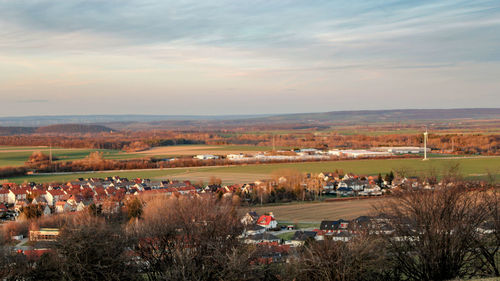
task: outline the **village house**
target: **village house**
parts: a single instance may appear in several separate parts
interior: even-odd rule
[[[245,226],[245,229],[243,235],[244,237],[249,236],[251,236],[264,233],[266,230],[266,228],[262,226],[254,224],[249,225]]]
[[[46,216],[51,215],[52,211],[48,205],[45,205],[43,212],[43,215]]]
[[[8,203],[10,204],[14,204],[18,201],[21,201],[26,199],[27,197],[27,190],[25,189],[11,189],[10,191],[9,189],[8,199]]]
[[[310,240],[311,241],[317,240],[317,232],[315,231],[296,231],[290,241],[287,241],[286,244],[296,247],[304,245],[305,242]]]
[[[70,212],[71,210],[71,205],[66,201],[57,201],[55,205],[55,212],[57,213]]]
[[[280,243],[281,241],[281,239],[272,234],[268,233],[269,232],[266,232],[258,234],[251,236],[247,236],[244,241],[245,243],[250,244],[270,243]]]
[[[370,184],[372,185],[367,186],[363,191],[359,192],[359,195],[363,195],[367,196],[369,195],[374,196],[378,196],[382,195],[381,189],[378,185],[374,184]]]
[[[60,201],[65,195],[64,191],[63,191],[59,189],[51,189],[53,190],[48,190],[45,195],[45,198],[48,204],[52,206],[54,206],[56,202]]]
[[[352,178],[348,178],[343,180],[338,184],[339,189],[341,187],[352,188],[352,190],[357,191],[361,191],[364,189],[365,185],[363,182],[358,179]]]
[[[47,202],[44,196],[42,197],[43,196],[39,196],[35,198],[33,198],[33,199],[31,203],[31,204],[36,205],[40,204],[45,205],[47,205]]]
[[[250,211],[245,214],[241,220],[241,222],[243,225],[247,225],[256,224],[260,216],[254,211]]]
[[[326,193],[333,193],[335,190],[335,183],[330,181],[328,183],[327,181],[323,187],[323,192]]]
[[[0,203],[0,214],[3,214],[7,212],[8,210],[6,206],[2,203]]]
[[[332,235],[330,239],[334,241],[338,241],[347,242],[353,238],[353,234],[349,232],[342,232]]]
[[[350,222],[342,219],[338,219],[340,220],[332,221],[323,220],[320,225],[320,230],[324,232],[328,235],[328,234],[337,233],[343,232],[348,230],[349,223]]]
[[[10,191],[8,189],[0,188],[0,203],[8,203],[8,200]]]
[[[354,194],[354,190],[350,187],[340,187],[336,190],[337,194],[338,194],[342,196],[353,196]]]
[[[32,241],[55,241],[59,235],[60,231],[56,228],[41,228],[38,230],[30,230],[29,233],[29,240]]]
[[[76,209],[77,213],[78,212],[82,211],[89,205],[91,204],[86,205],[83,201],[81,201],[77,204]]]
[[[274,217],[272,213],[268,214],[270,215],[263,215],[258,219],[257,224],[258,225],[265,227],[267,229],[276,229],[278,225],[278,224]]]

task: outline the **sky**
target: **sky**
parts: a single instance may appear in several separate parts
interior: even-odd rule
[[[353,0],[347,1],[201,0],[0,0],[0,116],[114,114],[218,115],[225,114],[261,114],[373,109],[488,107],[500,107],[500,1],[367,1]]]

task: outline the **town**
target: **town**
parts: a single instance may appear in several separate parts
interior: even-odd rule
[[[438,194],[445,200],[472,200],[468,190],[475,189],[478,194],[489,195],[483,201],[499,199],[488,194],[492,191],[479,191],[477,184],[466,185],[462,182],[446,180],[431,182],[415,178],[403,178],[391,173],[384,176],[373,177],[335,171],[301,175],[284,173],[275,179],[243,184],[223,185],[214,177],[209,184],[193,184],[189,181],[157,181],[146,179],[128,179],[119,177],[78,179],[61,184],[42,184],[30,183],[17,185],[10,183],[1,184],[0,211],[9,244],[3,248],[18,256],[17,261],[41,262],[60,248],[61,243],[75,243],[63,239],[68,239],[68,224],[78,227],[95,227],[84,222],[96,215],[111,223],[125,216],[129,221],[124,231],[134,234],[134,224],[154,223],[156,219],[163,221],[163,212],[172,212],[188,216],[189,222],[176,221],[174,235],[169,237],[170,243],[179,243],[181,248],[191,245],[189,232],[192,227],[214,227],[224,227],[218,224],[212,225],[213,213],[221,212],[222,217],[234,216],[233,235],[236,242],[252,248],[250,264],[253,269],[274,264],[281,266],[292,265],[305,258],[304,249],[313,249],[317,243],[336,243],[366,247],[363,241],[378,243],[381,237],[391,243],[412,245],[425,235],[417,222],[398,216],[409,190],[422,197]],[[262,202],[249,200],[255,192],[259,198],[271,196],[275,191],[286,187],[292,180],[296,180],[295,185],[300,187],[309,200],[317,200],[323,195],[323,200],[335,205],[338,200],[362,200],[366,198],[388,195],[387,200],[402,201],[397,204],[389,204],[374,215],[363,215],[353,219],[335,218],[321,221],[318,226],[308,226],[287,222],[280,222],[280,218],[271,212],[260,214],[255,211],[233,213],[234,207],[240,208],[244,205],[248,208],[258,207]],[[160,232],[149,232],[146,227],[137,246],[124,246],[122,250],[139,268],[143,267],[147,270],[155,270],[149,266],[149,247],[143,252],[144,243],[153,243],[150,247],[169,247],[150,240],[152,235],[162,237]],[[477,235],[478,239],[487,239],[496,233],[498,225],[485,213],[475,219],[472,232],[463,232],[468,235]],[[186,242],[180,243],[178,234],[185,235]],[[407,204],[418,204],[418,196]],[[203,236],[207,244],[211,238]],[[424,200],[436,200],[431,197]]]
[[[395,188],[405,186],[432,188],[429,182],[420,182],[418,178],[404,178],[396,177],[392,172],[384,177],[365,176],[348,173],[343,174],[338,171],[315,174],[308,173],[303,174],[293,171],[289,171],[274,179],[265,179],[243,184],[224,185],[216,178],[212,178],[208,184],[194,183],[188,180],[154,180],[137,178],[133,179],[122,178],[118,176],[103,178],[76,179],[63,184],[38,184],[33,182],[24,184],[4,183],[0,184],[0,217],[4,220],[15,220],[23,213],[23,209],[31,205],[39,206],[42,211],[42,215],[49,215],[55,213],[82,211],[93,204],[101,208],[104,213],[111,213],[118,212],[126,200],[134,197],[147,196],[195,195],[199,194],[212,193],[225,198],[237,197],[244,204],[257,204],[278,202],[280,201],[269,201],[271,195],[281,192],[286,193],[282,189],[291,185],[299,186],[299,193],[304,196],[295,197],[309,200],[358,197],[380,196],[389,192]],[[285,203],[291,198],[283,198]]]

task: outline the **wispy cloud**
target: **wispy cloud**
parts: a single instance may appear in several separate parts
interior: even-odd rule
[[[496,1],[329,1],[323,0],[301,1],[277,1],[259,0],[247,1],[217,0],[211,1],[103,0],[0,0],[0,95],[13,97],[18,94],[32,96],[41,95],[49,97],[50,103],[57,103],[57,99],[71,95],[82,98],[110,95],[113,101],[138,92],[153,98],[163,94],[181,100],[177,95],[212,97],[215,103],[225,99],[226,88],[233,88],[241,101],[247,95],[268,97],[273,94],[278,102],[293,89],[297,96],[337,96],[331,99],[337,101],[347,92],[355,92],[364,97],[371,97],[376,89],[376,94],[399,91],[414,83],[425,92],[433,87],[443,88],[445,81],[457,83],[464,89],[478,89],[477,84],[450,79],[450,73],[484,83],[480,88],[489,97],[496,82],[488,80],[500,67],[500,3]],[[386,80],[401,75],[392,88],[385,86]],[[380,83],[373,86],[357,82],[358,78],[363,81],[379,79]],[[452,101],[454,88],[442,93]],[[429,78],[436,81],[424,86]],[[303,104],[296,103],[294,111]],[[470,69],[482,69],[473,73]]]

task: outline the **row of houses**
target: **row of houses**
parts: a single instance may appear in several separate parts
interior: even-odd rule
[[[118,210],[124,199],[128,196],[150,195],[152,196],[180,194],[180,195],[202,193],[221,193],[228,198],[236,194],[249,194],[256,189],[269,188],[283,182],[287,178],[280,178],[277,183],[270,180],[264,180],[243,184],[224,185],[218,184],[212,184],[204,186],[195,186],[189,181],[179,181],[173,180],[155,181],[148,179],[129,179],[116,176],[102,179],[98,178],[79,179],[62,184],[43,185],[34,183],[30,183],[19,185],[11,183],[4,183],[0,189],[0,202],[5,208],[17,211],[30,204],[38,204],[48,206],[44,213],[81,211],[92,203],[102,205],[111,212]],[[347,174],[340,179],[338,174],[324,172],[317,175],[324,183],[322,193],[336,193],[343,196],[360,195],[382,195],[381,187],[375,184],[373,177],[363,177]],[[305,189],[308,189],[308,177],[303,184]]]
[[[22,208],[28,205],[40,205],[44,206],[44,214],[80,211],[92,204],[95,204],[101,207],[102,211],[111,213],[118,212],[126,197],[142,195],[143,194],[157,195],[188,194],[198,192],[204,192],[204,190],[195,187],[188,181],[152,181],[148,179],[139,179],[129,180],[125,178],[115,177],[110,177],[102,179],[96,178],[85,179],[81,178],[74,181],[70,181],[64,184],[54,184],[46,185],[31,183],[19,185],[12,183],[5,183],[0,186],[0,203],[2,207],[0,210],[0,216],[4,207],[7,211],[13,211],[19,213]]]
[[[306,242],[329,240],[343,242],[347,242],[360,235],[391,235],[393,239],[399,240],[404,239],[417,239],[413,237],[399,237],[395,234],[395,230],[392,225],[393,216],[384,214],[380,214],[376,216],[361,216],[352,220],[338,219],[340,220],[326,220],[322,221],[319,228],[306,230],[297,230],[289,240],[284,240],[269,232],[270,228],[266,228],[265,225],[259,225],[263,220],[259,219],[268,215],[260,216],[255,224],[246,225],[245,230],[242,236],[245,242],[250,244],[277,243],[297,247],[304,245]],[[495,226],[493,222],[484,221],[476,230],[479,234],[492,234],[495,230]],[[398,221],[398,223],[406,223],[409,228],[413,230],[416,235],[422,231],[417,225],[410,222],[404,222]],[[247,223],[248,216],[254,216],[250,212],[245,215],[243,219]]]
[[[211,184],[202,186],[194,185],[189,181],[167,180],[131,179],[117,177],[78,179],[61,184],[52,184],[46,185],[31,183],[19,185],[12,183],[3,183],[0,189],[0,203],[8,209],[18,211],[25,206],[31,204],[38,204],[50,207],[45,212],[65,212],[80,211],[92,204],[97,204],[103,207],[105,212],[117,212],[126,197],[143,195],[158,196],[167,196],[177,194],[181,195],[201,193],[220,193],[225,197],[231,197],[237,194],[249,194],[256,191],[260,192],[264,190],[269,193],[273,187],[277,187],[287,181],[287,177],[281,177],[277,179],[259,180],[251,183],[229,185]],[[381,195],[387,190],[405,183],[413,182],[413,179],[402,179],[396,178],[392,182],[382,181],[376,177],[350,174],[341,175],[336,172],[323,172],[316,175],[306,174],[301,184],[305,190],[312,192],[320,192],[324,194],[336,194],[340,196],[353,196],[358,195],[377,196]],[[309,184],[318,180],[322,183],[321,190],[312,190],[317,185]]]

